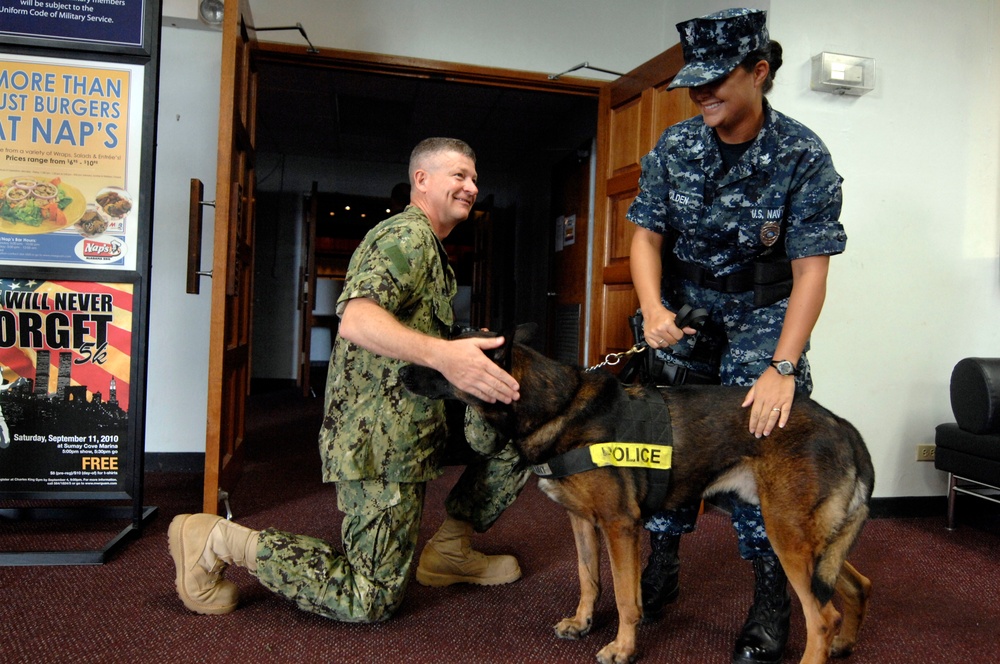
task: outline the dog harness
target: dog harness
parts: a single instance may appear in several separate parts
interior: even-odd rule
[[[545,463],[532,466],[531,470],[541,478],[556,479],[599,468],[610,466],[646,469],[649,487],[642,506],[644,511],[659,509],[669,487],[672,458],[672,431],[669,411],[660,394],[654,390],[646,388],[640,398],[623,397],[613,435],[615,442],[600,442],[572,450],[557,456]]]

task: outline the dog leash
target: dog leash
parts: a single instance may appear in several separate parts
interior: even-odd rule
[[[675,324],[678,328],[691,327],[699,329],[708,318],[708,311],[702,308],[696,309],[685,303],[678,311],[675,317]],[[614,366],[620,363],[622,359],[643,352],[649,348],[647,342],[643,339],[625,351],[607,354],[603,361],[585,370],[588,373],[607,366]]]
[[[648,349],[648,345],[644,341],[634,345],[629,349],[625,351],[616,353],[608,353],[605,357],[603,361],[584,370],[587,372],[592,372],[604,367],[617,365],[623,358],[628,357],[634,354],[643,352]]]

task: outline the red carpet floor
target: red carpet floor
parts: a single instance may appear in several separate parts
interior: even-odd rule
[[[412,582],[402,609],[391,621],[376,625],[341,624],[302,612],[259,586],[243,569],[226,573],[242,589],[242,606],[229,616],[197,616],[185,610],[173,590],[173,566],[166,547],[166,528],[174,514],[199,510],[202,479],[198,474],[148,473],[145,504],[158,506],[158,513],[141,535],[103,566],[0,567],[0,662],[383,662],[387,663],[462,662],[493,664],[524,662],[588,662],[614,636],[617,615],[605,557],[604,586],[591,635],[578,642],[556,639],[551,626],[574,611],[578,595],[574,544],[566,515],[531,483],[493,529],[475,541],[480,550],[517,554],[525,576],[510,586],[431,589]],[[944,530],[944,517],[871,520],[850,559],[874,584],[873,602],[857,651],[846,661],[855,664],[944,664],[988,662],[996,658],[1000,607],[1000,520],[996,511],[981,510],[967,501],[959,505],[969,516],[954,533]],[[725,514],[713,509],[702,516],[697,532],[684,538],[682,546],[682,595],[660,624],[642,626],[638,636],[640,661],[682,664],[726,663],[752,594],[752,568],[737,557],[735,537]],[[295,421],[260,427],[242,482],[231,499],[237,520],[253,528],[271,526],[339,541],[339,520],[332,488],[321,483],[314,439],[314,413],[286,412]],[[122,524],[89,524],[0,522],[0,551],[100,547]],[[431,484],[421,538],[427,540],[443,519],[442,500],[458,474],[455,469]],[[804,646],[803,620],[796,601],[786,662],[797,662]]]

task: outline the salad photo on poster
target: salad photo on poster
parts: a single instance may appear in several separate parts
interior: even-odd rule
[[[0,54],[0,264],[135,270],[136,261],[133,249],[137,244],[139,211],[143,72],[142,66]]]

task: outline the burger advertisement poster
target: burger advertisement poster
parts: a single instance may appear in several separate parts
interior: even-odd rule
[[[140,187],[141,104],[144,72],[142,66],[0,54],[0,265],[63,267],[134,270]]]

